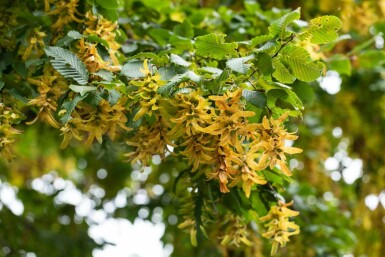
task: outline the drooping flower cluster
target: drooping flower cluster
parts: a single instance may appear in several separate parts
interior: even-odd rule
[[[292,210],[286,207],[293,205],[294,202],[286,203],[279,201],[277,206],[272,206],[268,214],[260,218],[260,221],[265,222],[269,222],[264,226],[268,228],[266,232],[262,234],[263,237],[272,239],[272,244],[271,255],[274,255],[277,251],[279,244],[282,248],[289,241],[289,237],[293,235],[299,234],[300,230],[298,225],[291,221],[289,221],[289,218],[299,215],[299,212]]]
[[[0,153],[3,158],[8,161],[11,161],[13,156],[12,157],[11,147],[10,149],[11,144],[15,141],[15,137],[22,132],[12,127],[14,123],[15,124],[19,122],[20,118],[18,114],[14,112],[11,108],[6,107],[3,103],[0,103]]]

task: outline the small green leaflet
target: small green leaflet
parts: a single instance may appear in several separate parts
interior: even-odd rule
[[[299,19],[300,17],[300,8],[297,8],[297,9],[283,16],[277,20],[272,23],[269,27],[269,31],[272,36],[279,35],[280,39],[282,40],[291,34],[287,32],[287,26],[294,21]]]
[[[246,62],[254,58],[254,55],[249,55],[249,56],[238,58],[231,59],[226,62],[226,66],[230,68],[232,70],[238,72],[242,74],[246,74],[249,69],[251,65]]]
[[[64,103],[63,104],[62,106],[66,112],[65,111],[65,115],[60,118],[60,121],[64,124],[66,123],[72,118],[71,115],[77,104],[84,99],[87,95],[82,96],[78,95],[72,100],[68,101]]]
[[[188,67],[192,64],[189,62],[188,62],[181,57],[177,55],[173,54],[171,54],[170,59],[171,63],[173,63],[180,66],[184,67]]]
[[[294,82],[296,78],[294,77],[286,67],[280,60],[279,58],[274,58],[272,63],[273,63],[275,70],[272,75],[276,79],[281,83],[290,84]]]
[[[307,82],[313,81],[319,77],[324,67],[324,65],[320,62],[316,62],[312,61],[308,52],[303,48],[298,46],[292,45],[288,45],[283,48],[279,56],[281,61],[289,66],[292,74],[298,79],[302,81]]]
[[[255,64],[256,64],[258,69],[260,70],[263,75],[269,75],[273,72],[272,59],[270,55],[265,52],[260,52],[256,55],[256,59]]]
[[[316,44],[322,44],[332,42],[338,38],[338,32],[341,27],[342,23],[341,23],[340,19],[334,16],[321,16],[310,21],[310,26],[308,30],[301,35],[301,38],[310,38],[310,42]]]
[[[135,62],[129,62],[124,65],[123,66],[121,70],[121,74],[128,77],[129,78],[141,78],[146,76],[140,70],[144,68],[143,66],[143,62],[137,61]],[[151,68],[149,64],[149,68],[151,71]]]
[[[82,85],[86,85],[88,83],[89,75],[87,70],[84,64],[75,54],[68,50],[64,49],[60,47],[45,47],[44,50],[47,55],[54,58],[51,62],[52,66],[62,75],[66,78],[72,78],[77,82]]]
[[[201,36],[195,38],[195,42],[196,54],[203,57],[207,58],[211,58],[215,59],[220,60],[226,59],[238,55],[236,49],[238,46],[236,42],[229,43],[225,43],[224,37],[225,39],[226,35],[224,34],[216,34],[212,33],[207,35]]]
[[[261,92],[244,89],[243,88],[242,95],[249,103],[259,108],[261,108],[265,107],[267,100],[266,96],[265,94]]]
[[[80,94],[82,96],[83,96],[87,93],[92,91],[96,91],[97,89],[96,87],[88,86],[82,86],[74,85],[70,85],[69,89],[70,88],[73,91]]]

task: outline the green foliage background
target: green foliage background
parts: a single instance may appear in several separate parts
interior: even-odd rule
[[[243,81],[253,72],[250,67],[259,66],[261,75],[274,77],[274,81],[290,85],[290,89],[274,88],[263,94],[251,87],[243,90],[243,96],[248,102],[248,107],[262,117],[268,106],[276,115],[288,110],[293,117],[288,125],[290,131],[298,131],[299,138],[295,145],[305,151],[296,155],[289,163],[295,169],[292,177],[288,178],[271,173],[269,181],[284,198],[294,200],[294,208],[302,213],[294,219],[301,228],[301,233],[293,237],[286,247],[279,250],[276,256],[343,256],[347,254],[362,257],[381,257],[385,249],[385,156],[383,150],[385,143],[385,85],[383,37],[385,25],[382,1],[342,1],[336,5],[334,1],[217,1],[161,1],[145,0],[144,1],[82,1],[78,8],[82,12],[92,4],[94,9],[108,19],[120,23],[117,41],[122,44],[120,59],[124,64],[120,76],[140,78],[143,59],[149,59],[156,67],[177,66],[177,75],[163,71],[169,82],[158,91],[162,96],[169,96],[182,89],[177,87],[180,83],[198,80],[190,71],[199,68],[190,66],[193,61],[223,71],[222,75],[214,79],[215,70],[200,71],[209,82],[206,89],[211,92],[221,92],[228,79]],[[143,205],[135,205],[134,197],[138,190],[147,190],[150,200],[146,205],[149,211],[148,221],[161,206],[166,230],[162,242],[174,244],[173,256],[269,256],[270,248],[268,241],[259,237],[253,250],[239,248],[223,249],[214,238],[199,238],[198,247],[190,245],[190,235],[168,220],[189,197],[178,194],[178,186],[189,183],[189,177],[179,175],[186,167],[186,163],[176,159],[170,159],[158,165],[153,164],[151,174],[145,179],[138,179],[137,171],[120,154],[127,147],[104,138],[102,143],[88,147],[76,143],[63,150],[58,149],[63,137],[48,124],[38,123],[28,126],[22,123],[14,126],[24,132],[17,137],[13,152],[16,157],[11,164],[1,160],[0,165],[1,188],[12,184],[24,206],[24,213],[15,216],[4,202],[0,214],[0,256],[24,256],[26,252],[34,252],[38,256],[92,256],[92,249],[103,248],[88,236],[88,229],[92,222],[85,217],[78,217],[74,205],[54,202],[61,190],[53,187],[55,180],[62,178],[73,183],[82,192],[94,200],[96,210],[103,210],[103,204],[114,199],[118,193],[127,192],[127,205],[118,207],[109,216],[134,221]],[[38,94],[35,88],[26,82],[29,67],[39,63],[25,63],[19,57],[28,45],[27,39],[32,29],[51,26],[55,21],[43,14],[44,1],[5,1],[1,7],[0,40],[1,100],[18,108]],[[65,49],[80,36],[75,33],[67,34],[63,33],[62,49],[46,48],[43,62],[49,62],[48,56],[54,57],[52,64],[60,73],[78,84],[70,86],[80,102],[93,94],[94,88],[85,87],[90,75]],[[299,18],[309,21],[321,15],[335,15],[342,20],[342,32],[334,35],[332,30],[320,31],[315,20],[310,25],[311,43],[323,44],[318,48],[306,48],[315,62],[295,44],[281,50],[276,42],[284,43],[292,35],[286,29],[286,23],[297,33],[303,29],[300,23],[290,23]],[[224,204],[218,208],[233,209],[233,213],[252,214],[243,210],[256,209],[259,215],[268,211],[265,202],[275,202],[274,193],[267,187],[263,187],[247,201],[240,190],[218,197],[218,186],[209,186],[205,194],[221,198]],[[323,90],[316,79],[325,67],[329,70],[336,70],[342,79],[341,90],[332,96]],[[347,158],[363,160],[363,175],[351,184],[330,177],[342,174],[349,164]],[[383,201],[372,211],[365,204],[365,199],[371,193]],[[106,94],[99,96],[113,103],[117,80],[115,76]],[[32,181],[40,177],[49,191],[39,192],[32,188]],[[326,170],[324,163],[331,156],[340,162],[335,170]],[[30,121],[36,116],[37,111],[22,107],[24,118]],[[252,63],[247,55],[238,56],[239,52],[250,53],[253,49],[261,49],[253,52],[258,63]],[[105,192],[104,196],[96,196],[91,192],[100,186]],[[164,192],[158,195],[153,193],[154,185],[162,185]],[[86,39],[103,45],[107,43],[91,36]],[[109,174],[104,178],[97,175],[101,168]],[[64,106],[69,113],[75,108],[69,103]],[[60,217],[69,217],[69,223],[60,221]],[[196,51],[192,59],[184,53]],[[303,118],[299,117],[302,103],[304,107]],[[70,116],[63,116],[60,121],[65,123]],[[342,135],[332,133],[341,127]],[[299,62],[294,59],[298,56],[302,56]],[[73,72],[68,74],[68,64]],[[305,31],[302,37],[309,38]],[[257,81],[265,86],[266,81]]]

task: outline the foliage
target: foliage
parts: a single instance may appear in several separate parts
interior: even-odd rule
[[[349,187],[339,193],[345,206],[321,200],[322,194],[327,190],[316,182],[332,183],[327,175],[319,175],[319,165],[328,153],[344,142],[330,136],[317,137],[317,126],[333,130],[332,117],[349,118],[342,127],[354,139],[353,144],[362,139],[356,122],[369,118],[383,124],[384,116],[358,115],[363,108],[350,108],[351,102],[364,106],[366,102],[354,90],[341,96],[343,109],[336,108],[334,115],[326,115],[328,108],[337,104],[309,83],[318,79],[328,67],[346,75],[362,74],[361,70],[381,67],[383,51],[373,48],[372,38],[348,52],[343,49],[347,37],[337,36],[340,28],[346,29],[337,17],[329,15],[311,18],[306,26],[301,19],[301,9],[269,9],[253,1],[215,8],[207,1],[201,1],[201,8],[193,1],[120,1],[46,0],[42,2],[32,1],[10,1],[0,8],[0,14],[7,22],[2,24],[0,44],[0,151],[4,160],[0,165],[2,179],[19,188],[18,195],[24,204],[25,211],[17,216],[8,205],[1,211],[3,234],[11,234],[10,222],[20,224],[13,236],[0,238],[6,256],[18,253],[34,252],[39,256],[61,256],[66,248],[74,249],[72,255],[90,256],[92,248],[104,246],[106,242],[95,242],[88,237],[85,229],[98,221],[80,214],[70,203],[58,201],[65,188],[57,185],[63,178],[90,198],[96,211],[123,194],[128,204],[116,207],[109,215],[134,220],[143,203],[134,202],[136,195],[145,193],[149,219],[161,206],[166,229],[163,241],[174,245],[174,256],[264,256],[277,254],[283,256],[340,256],[353,251],[356,241],[348,210],[357,200]],[[371,158],[380,163],[379,139],[367,144]],[[38,241],[52,240],[53,244],[23,243],[17,238],[34,236]],[[378,70],[372,77],[374,92],[383,90]],[[382,129],[367,127],[365,133],[380,136]],[[293,168],[298,167],[303,163],[308,173],[297,175]],[[36,181],[43,181],[42,194],[36,193]],[[353,145],[353,152],[365,159],[365,153]],[[378,98],[377,106],[384,97],[370,95],[370,99]],[[96,189],[101,189],[106,195],[97,197]],[[353,55],[359,59],[359,65],[351,62]],[[177,214],[178,224],[169,221]],[[165,190],[158,194],[155,189],[160,187]],[[301,136],[299,140],[295,132],[297,127]],[[136,173],[147,178],[138,180]],[[379,234],[373,233],[372,237],[381,238]],[[99,174],[108,173],[107,179]],[[347,215],[337,215],[342,210]],[[42,212],[37,206],[45,206]]]

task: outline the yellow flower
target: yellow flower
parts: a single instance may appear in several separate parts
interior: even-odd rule
[[[196,130],[213,135],[220,135],[219,145],[225,147],[229,145],[234,146],[238,153],[242,152],[242,143],[248,133],[255,126],[249,126],[248,123],[247,117],[251,117],[255,115],[255,113],[251,111],[244,111],[244,107],[242,106],[240,98],[242,95],[241,89],[238,89],[233,92],[228,91],[224,96],[210,96],[210,99],[215,101],[215,104],[220,113],[214,116],[211,125],[204,128],[195,123],[193,124]]]
[[[211,108],[210,109],[210,104],[197,90],[189,94],[176,94],[174,102],[178,110],[174,117],[169,120],[175,124],[175,125],[168,134],[174,137],[178,137],[182,134],[186,134],[186,136],[191,136],[200,132],[195,129],[194,124],[196,124],[199,126],[204,126],[204,124],[211,123],[212,119],[212,115],[207,113],[215,111]]]
[[[138,130],[132,138],[128,141],[126,143],[131,146],[136,147],[134,151],[124,155],[132,162],[140,161],[145,167],[149,165],[153,155],[160,155],[163,160],[167,149],[167,145],[175,145],[167,138],[167,128],[163,122],[161,117],[157,117],[157,121],[152,125],[146,124],[140,126]]]
[[[46,74],[41,76],[36,79],[28,78],[28,82],[36,86],[38,91],[40,95],[33,99],[28,102],[28,105],[33,105],[39,108],[39,111],[35,119],[29,122],[25,122],[28,126],[34,123],[39,119],[45,121],[53,127],[59,128],[60,124],[56,120],[53,114],[57,109],[57,102],[60,97],[64,92],[66,87],[67,87],[64,81],[60,77],[55,75],[50,72],[46,72]]]
[[[120,71],[120,66],[115,65],[111,65],[111,62],[104,61],[99,54],[96,47],[96,44],[92,44],[87,42],[85,42],[84,38],[83,38],[79,40],[77,47],[79,50],[77,54],[86,66],[88,71],[91,73],[94,73],[102,69],[114,72]]]
[[[118,25],[117,22],[112,22],[100,15],[94,15],[90,11],[86,13],[86,20],[85,22],[86,28],[83,34],[86,35],[95,35],[104,40],[108,43],[109,47],[110,57],[114,65],[119,65],[119,62],[116,56],[117,51],[120,47],[120,44],[115,41],[116,35],[115,31]]]
[[[141,107],[134,117],[132,121],[136,121],[146,114],[152,116],[153,112],[159,110],[159,101],[161,98],[157,91],[159,87],[165,84],[165,82],[161,80],[160,74],[157,73],[153,75],[152,74],[148,67],[147,60],[145,60],[143,64],[143,69],[140,70],[145,76],[144,78],[137,80],[129,82],[138,88],[138,89],[132,92],[128,97],[132,99],[136,104],[138,101]]]
[[[299,234],[300,230],[298,225],[293,222],[289,221],[289,218],[295,216],[299,215],[299,212],[286,208],[294,203],[292,202],[286,204],[282,201],[278,201],[278,206],[272,206],[268,214],[260,218],[260,221],[266,222],[268,221],[270,222],[264,225],[268,228],[267,232],[263,233],[262,236],[267,238],[271,238],[273,240],[272,245],[271,255],[275,254],[277,250],[279,245],[283,248],[289,240],[289,236]]]
[[[210,146],[213,139],[209,136],[200,133],[186,137],[184,142],[179,145],[187,147],[182,151],[180,153],[188,158],[188,163],[189,165],[193,164],[192,172],[198,169],[199,165],[204,164],[209,164],[214,162],[213,153],[214,155],[215,148]]]
[[[278,164],[283,173],[288,176],[291,176],[292,174],[286,165],[286,158],[285,154],[290,154],[301,153],[302,149],[294,147],[289,147],[285,145],[285,140],[295,140],[299,137],[287,132],[283,125],[283,121],[288,117],[288,113],[285,113],[275,121],[273,118],[267,119],[266,115],[263,119],[262,123],[259,127],[259,132],[261,137],[259,142],[252,143],[255,147],[259,147],[264,151],[259,161],[259,165],[264,168],[269,166],[271,170]]]
[[[76,15],[81,15],[76,9],[78,5],[79,1],[80,0],[67,0],[65,1],[56,1],[54,2],[54,6],[55,6],[53,10],[46,13],[49,15],[59,15],[57,16],[56,21],[52,26],[53,29],[58,31],[61,30],[66,25],[74,21],[78,23],[82,23],[83,21],[75,16]],[[47,2],[45,3],[46,7],[46,11],[48,9],[47,6]]]
[[[0,153],[3,158],[8,161],[11,161],[13,157],[11,150],[11,145],[15,140],[16,135],[20,134],[22,132],[12,127],[13,124],[17,123],[19,119],[19,115],[17,114],[11,109],[7,107],[2,103],[0,103]]]

